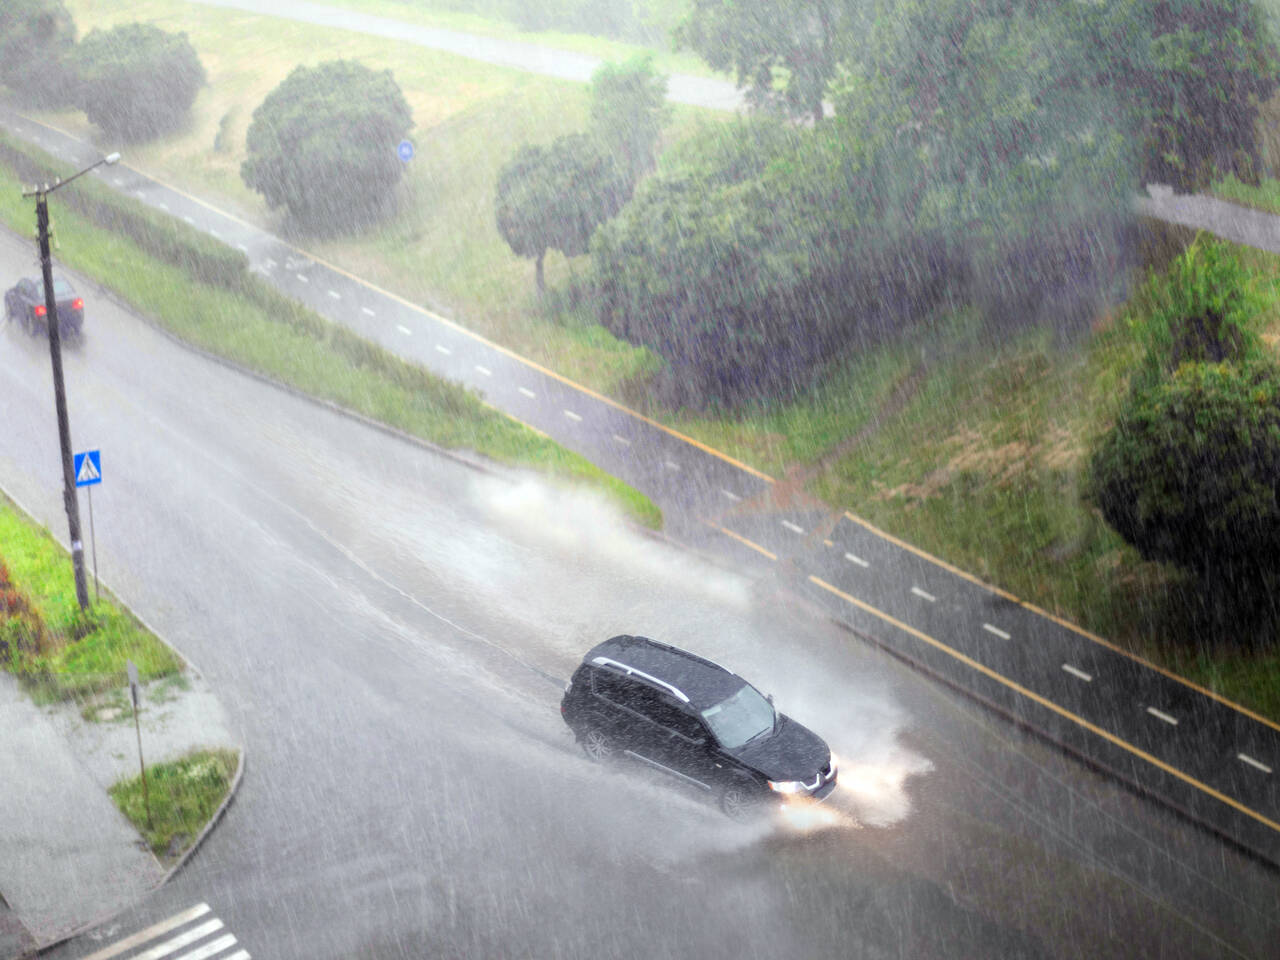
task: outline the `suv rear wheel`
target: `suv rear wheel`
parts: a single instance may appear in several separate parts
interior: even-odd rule
[[[597,728],[592,727],[586,730],[580,741],[584,752],[591,761],[598,763],[605,763],[613,759],[615,751],[612,741],[605,733]]]

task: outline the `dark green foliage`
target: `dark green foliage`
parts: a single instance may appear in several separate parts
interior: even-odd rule
[[[412,126],[412,116],[405,98],[389,71],[374,71],[354,61],[342,60],[295,68],[255,111],[247,135],[247,158],[240,169],[243,182],[263,195],[271,207],[285,207],[302,225],[333,230],[377,217],[401,177],[403,166],[395,150]]]
[[[1131,322],[1138,328],[1148,348],[1134,389],[1148,388],[1186,362],[1215,363],[1249,363],[1261,359],[1257,322],[1266,304],[1260,286],[1268,281],[1246,269],[1235,254],[1225,243],[1203,233],[1160,274],[1151,274],[1137,296]]]
[[[1252,0],[1112,0],[1096,5],[1081,5],[1080,28],[1088,35],[1100,81],[1110,83],[1127,96],[1135,138],[1143,142],[1142,182],[1162,182],[1188,192],[1204,188],[1213,180],[1231,173],[1246,183],[1257,183],[1261,168],[1257,120],[1260,106],[1276,92],[1278,59],[1266,17]]]
[[[1204,607],[1215,617],[1225,612],[1275,614],[1256,609],[1252,601],[1267,594],[1280,569],[1280,421],[1280,371],[1261,350],[1256,326],[1264,302],[1257,287],[1262,281],[1245,269],[1227,245],[1202,236],[1161,275],[1152,275],[1135,300],[1135,316],[1129,318],[1148,345],[1143,364],[1132,380],[1131,394],[1112,428],[1098,440],[1088,469],[1091,494],[1109,524],[1148,559],[1173,563],[1194,573],[1204,585]]]
[[[1091,463],[1091,490],[1106,520],[1147,559],[1171,562],[1195,572],[1205,585],[1206,595],[1227,610],[1268,590],[1280,568],[1280,373],[1273,364],[1184,363],[1170,377],[1136,393],[1096,450]]]
[[[544,292],[543,261],[547,249],[557,249],[569,257],[584,254],[597,227],[614,215],[630,195],[629,183],[594,139],[580,133],[561,137],[548,146],[525,146],[500,171],[496,190],[495,209],[498,231],[518,256],[535,259],[537,290]]]
[[[179,127],[187,117],[199,89],[205,83],[205,70],[185,33],[171,34],[150,24],[134,23],[90,32],[76,50],[77,100],[89,119],[110,136],[134,141],[148,139]]]
[[[592,133],[612,157],[617,168],[632,186],[653,168],[656,147],[672,110],[666,103],[667,79],[655,72],[651,55],[641,55],[620,64],[606,63],[597,70],[591,80],[590,120]]]
[[[760,108],[780,108],[792,117],[809,117],[821,122],[825,113],[823,102],[828,86],[839,70],[843,42],[856,21],[850,0],[754,0],[748,4],[735,0],[692,0],[690,12],[675,30],[675,42],[700,54],[715,69],[735,73],[739,86],[746,88],[748,101]]]
[[[73,95],[74,46],[77,31],[73,19],[61,0],[5,0],[0,6],[0,82],[16,94],[22,102],[36,107],[55,108],[71,103]]]

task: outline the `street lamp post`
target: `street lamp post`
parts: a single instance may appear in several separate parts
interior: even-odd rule
[[[89,602],[74,472],[62,365],[60,332],[52,273],[47,195],[102,164],[113,164],[119,160],[119,153],[112,153],[68,178],[24,193],[24,197],[36,197],[38,239],[45,296],[46,317],[51,357],[64,486],[63,497],[68,520],[76,594],[81,610],[88,610]]]

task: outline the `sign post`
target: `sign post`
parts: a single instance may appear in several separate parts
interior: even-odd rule
[[[95,590],[95,600],[99,598],[99,585],[96,555],[96,537],[94,530],[92,499],[92,486],[102,482],[100,458],[100,449],[75,454],[74,464],[75,482],[77,488],[84,486],[89,488],[87,492],[91,533],[91,548],[93,563]]]
[[[126,665],[129,679],[139,754],[140,769],[144,798],[144,806],[146,814],[146,821],[148,829],[152,829],[153,825],[149,803],[149,795],[141,744],[138,699],[138,686],[139,676],[136,664],[131,660],[127,660]]]

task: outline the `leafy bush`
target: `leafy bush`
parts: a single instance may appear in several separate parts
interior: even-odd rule
[[[1090,467],[1092,493],[1108,523],[1149,560],[1172,562],[1197,574],[1205,586],[1205,595],[1219,610],[1240,612],[1253,607],[1257,598],[1269,596],[1280,569],[1280,430],[1280,369],[1269,363],[1247,364],[1186,362],[1165,380],[1135,392],[1114,426],[1095,450]]]
[[[247,158],[240,169],[243,181],[263,196],[272,208],[284,207],[304,225],[338,228],[375,217],[401,177],[403,165],[395,150],[412,126],[411,110],[389,70],[376,72],[354,61],[342,60],[295,68],[255,111],[247,135]]]
[[[0,82],[11,89],[25,103],[39,107],[52,108],[64,106],[73,100],[74,62],[72,54],[76,37],[76,28],[72,17],[61,0],[6,0],[0,7]]]
[[[130,23],[107,30],[92,30],[77,49],[78,101],[89,119],[109,135],[130,140],[146,140],[180,126],[187,116],[200,87],[205,83],[205,70],[185,33],[171,34],[151,24]]]
[[[592,133],[611,156],[615,164],[633,187],[640,177],[653,168],[655,151],[664,126],[671,116],[671,109],[666,102],[667,79],[654,69],[651,55],[640,55],[620,64],[605,63],[592,75],[590,113]]]

